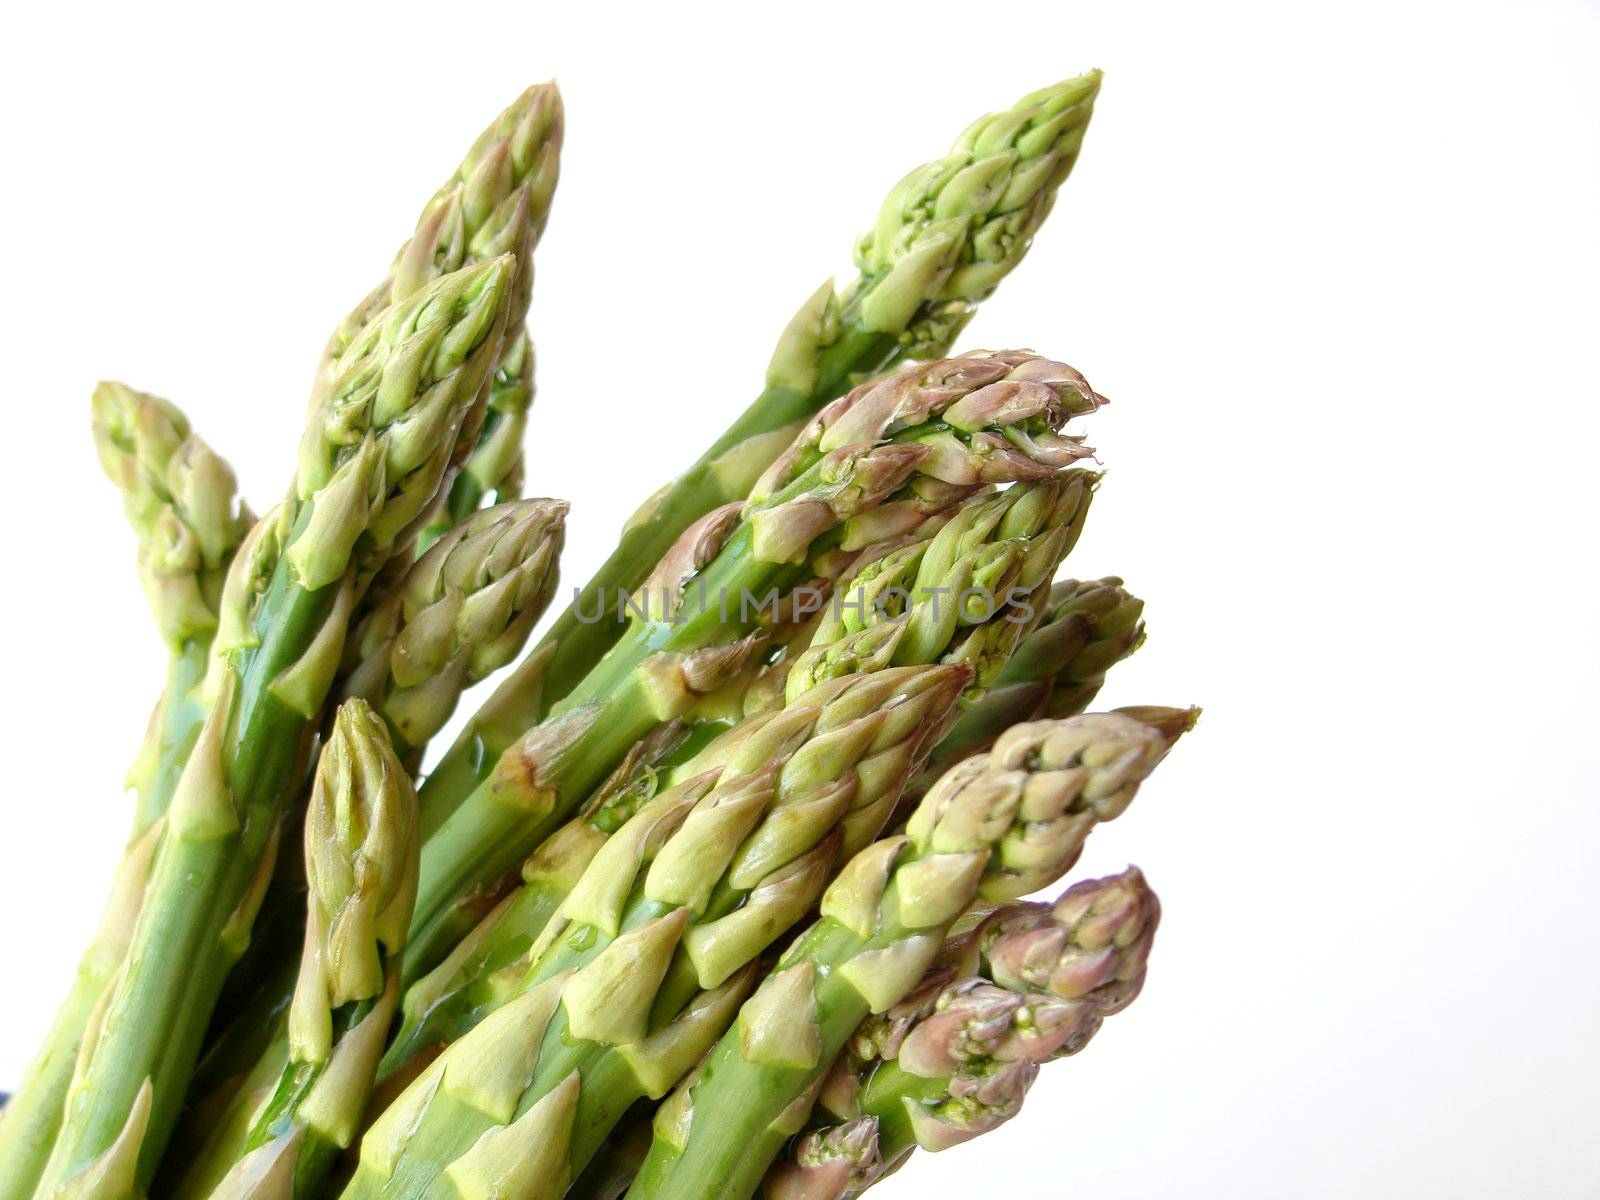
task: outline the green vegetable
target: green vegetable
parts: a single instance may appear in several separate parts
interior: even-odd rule
[[[361,699],[350,699],[340,708],[318,763],[307,811],[304,848],[308,893],[305,944],[288,1019],[286,1063],[264,1100],[246,1093],[224,1134],[194,1160],[179,1195],[218,1200],[306,1200],[315,1195],[339,1151],[355,1138],[398,997],[398,962],[415,892],[419,841],[416,793],[390,742],[384,721]]]
[[[421,1197],[448,1178],[463,1200],[485,1200],[502,1194],[559,1195],[636,1100],[664,1095],[719,1035],[746,992],[760,954],[817,903],[850,827],[882,821],[946,719],[970,673],[964,666],[896,668],[827,682],[778,712],[749,719],[707,748],[692,765],[696,773],[644,805],[595,855],[532,955],[519,992],[446,1050],[375,1123],[362,1141],[361,1164],[345,1197]]]
[[[61,1122],[62,1111],[83,1035],[101,995],[122,964],[148,876],[161,822],[206,711],[198,692],[217,624],[223,577],[252,519],[239,505],[232,469],[191,430],[187,419],[174,405],[116,382],[98,385],[92,400],[94,440],[104,472],[121,489],[125,513],[137,536],[139,575],[169,654],[166,681],[143,746],[128,778],[139,794],[132,831],[95,936],[80,960],[72,986],[41,1048],[0,1117],[0,1200],[29,1200],[44,1169]]]
[[[1019,725],[1003,735],[988,754],[959,763],[923,798],[904,835],[879,841],[855,856],[824,897],[821,918],[788,949],[708,1058],[686,1097],[658,1126],[650,1154],[628,1194],[633,1200],[696,1199],[712,1195],[737,1200],[753,1196],[785,1141],[803,1127],[817,1089],[852,1033],[870,1014],[886,1012],[911,991],[936,959],[952,923],[979,897],[1004,901],[1046,885],[1070,867],[1095,823],[1119,815],[1171,745],[1162,731],[1117,713]]]
[[[752,483],[786,446],[794,428],[861,380],[906,359],[944,357],[981,302],[1022,259],[1077,159],[1101,83],[1097,71],[1024,96],[1010,111],[983,117],[965,131],[947,156],[914,169],[886,196],[874,228],[860,239],[856,253],[857,276],[840,292],[829,280],[796,312],[773,353],[764,390],[688,469],[645,502],[623,530],[616,548],[540,644],[551,651],[544,694],[554,700],[572,691],[627,629],[615,610],[688,527],[720,506],[744,498]]]
[[[457,434],[479,400],[501,338],[514,260],[503,256],[440,278],[375,319],[343,355],[339,377],[312,409],[293,486],[282,505],[258,523],[236,555],[225,586],[207,690],[211,708],[173,797],[122,973],[110,988],[99,1021],[92,1023],[67,1101],[63,1125],[40,1186],[45,1197],[114,1192],[148,1183],[167,1141],[223,977],[245,945],[273,863],[282,807],[297,789],[306,749],[342,656],[349,616],[362,585],[400,539],[413,538],[447,475]]]
[[[421,892],[405,970],[408,984],[442,959],[472,924],[456,906],[509,876],[528,853],[565,821],[633,743],[660,722],[680,715],[746,667],[762,645],[758,613],[806,578],[805,565],[821,543],[852,545],[855,521],[883,504],[897,504],[924,479],[955,487],[1049,478],[1084,453],[1077,440],[1057,432],[1070,416],[1093,411],[1102,401],[1071,367],[1025,352],[968,355],[909,367],[830,406],[804,429],[739,509],[731,506],[689,530],[656,573],[670,585],[647,590],[627,634],[545,720],[504,751],[487,776],[424,843]],[[431,779],[421,792],[425,810],[433,804]]]

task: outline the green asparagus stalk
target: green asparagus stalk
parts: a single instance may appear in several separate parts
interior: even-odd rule
[[[824,543],[851,544],[853,519],[884,503],[898,503],[923,477],[958,487],[1047,478],[1085,453],[1077,440],[1057,432],[1071,415],[1092,412],[1102,401],[1073,368],[1027,353],[968,355],[906,368],[829,406],[779,459],[736,518],[714,513],[662,561],[677,564],[667,595],[650,588],[627,634],[545,720],[507,749],[478,786],[424,843],[421,890],[406,962],[407,985],[438,962],[471,925],[456,910],[457,904],[509,876],[526,855],[565,820],[635,741],[660,722],[679,715],[745,667],[760,648],[759,609],[804,578],[806,559]],[[424,787],[424,808],[431,806],[431,782]]]
[[[341,705],[319,761],[307,810],[304,848],[308,895],[305,943],[287,1029],[285,1067],[265,1097],[245,1096],[223,1136],[194,1159],[179,1195],[229,1200],[313,1197],[338,1151],[354,1140],[397,999],[398,964],[415,889],[419,840],[415,793],[407,773],[392,749],[384,721],[362,700],[355,697]]]
[[[824,897],[821,919],[793,943],[707,1059],[700,1080],[687,1091],[680,1121],[658,1124],[652,1150],[628,1195],[635,1200],[722,1198],[740,1200],[753,1195],[784,1142],[801,1128],[827,1072],[856,1028],[871,1014],[886,1012],[910,991],[934,962],[953,921],[979,897],[1002,902],[1046,885],[1069,868],[1094,824],[1120,814],[1171,744],[1161,731],[1119,714],[1096,714],[1014,727],[986,755],[956,764],[924,798],[903,835],[879,841],[854,857]]]
[[[818,901],[851,824],[884,820],[902,786],[941,732],[971,671],[962,665],[890,669],[825,683],[781,711],[744,722],[695,759],[699,772],[650,801],[598,851],[533,955],[521,992],[443,1053],[376,1122],[362,1141],[361,1162],[346,1198],[421,1196],[448,1180],[465,1200],[508,1194],[559,1195],[636,1100],[662,1097],[721,1032],[747,990],[759,955]]]
[[[909,998],[859,1027],[820,1093],[817,1109],[835,1120],[874,1119],[885,1174],[898,1168],[914,1150],[940,1151],[988,1132],[1016,1114],[1041,1064],[1083,1050],[1105,1018],[1128,1007],[1141,991],[1160,906],[1137,867],[1120,874],[1076,883],[1053,904],[1007,904],[988,916]]]
[[[164,1147],[223,977],[244,946],[271,871],[280,810],[297,787],[308,743],[341,659],[350,613],[360,587],[399,539],[412,538],[448,475],[458,433],[476,406],[499,346],[514,262],[508,255],[442,277],[376,319],[345,352],[338,381],[313,406],[294,483],[282,505],[255,527],[228,574],[208,682],[209,712],[173,798],[123,972],[111,988],[101,1020],[90,1030],[66,1104],[65,1119],[40,1187],[44,1197],[123,1193],[147,1184]]]
[[[169,649],[166,681],[143,746],[128,778],[139,796],[132,831],[96,934],[79,962],[70,992],[18,1090],[0,1116],[0,1200],[29,1200],[43,1170],[57,1132],[79,1045],[95,1005],[123,959],[148,874],[160,822],[206,710],[195,691],[203,677],[216,620],[223,576],[251,520],[238,503],[232,469],[191,431],[187,417],[167,402],[109,381],[96,387],[92,402],[94,440],[104,472],[121,490],[126,516],[137,534],[139,574],[158,627]]]
[[[913,170],[887,195],[874,228],[860,240],[856,252],[857,276],[840,292],[830,279],[806,302],[784,330],[771,360],[764,390],[689,469],[648,500],[624,529],[615,550],[553,627],[541,646],[551,650],[544,695],[556,699],[572,691],[626,629],[615,613],[618,599],[632,592],[685,529],[708,512],[744,497],[751,483],[783,448],[793,427],[862,379],[907,358],[944,356],[983,300],[1022,259],[1077,159],[1101,80],[1097,71],[1027,95],[1012,110],[980,119],[961,136],[947,156]]]
[[[954,762],[986,750],[1003,731],[1016,723],[1045,718],[1062,718],[1086,711],[1101,689],[1110,668],[1139,649],[1144,643],[1143,601],[1128,592],[1118,577],[1090,581],[1064,580],[1053,585],[1037,626],[1024,635],[984,696],[962,713],[911,791],[919,796]]]
[[[457,169],[423,209],[411,238],[399,249],[388,276],[345,319],[328,344],[318,386],[332,381],[344,355],[382,310],[405,299],[440,276],[509,252],[516,256],[517,271],[508,291],[504,340],[494,364],[487,404],[463,430],[457,455],[460,470],[437,511],[419,534],[418,549],[424,550],[495,491],[501,501],[514,498],[520,480],[523,436],[533,396],[534,353],[525,325],[533,279],[533,251],[546,225],[559,174],[559,156],[564,133],[564,112],[559,90],[553,82],[530,87],[482,132]]]

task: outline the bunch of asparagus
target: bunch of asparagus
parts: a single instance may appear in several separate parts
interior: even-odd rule
[[[1119,815],[1197,713],[1153,706],[1088,713],[1110,670],[1143,643],[1142,604],[1117,578],[1058,580],[1101,482],[1074,422],[1105,402],[1073,367],[1030,351],[951,351],[977,306],[1019,265],[1075,162],[1101,81],[1095,72],[1036,92],[970,126],[947,155],[905,175],[857,246],[855,278],[819,287],[780,335],[762,391],[690,468],[644,503],[607,560],[532,648],[529,637],[555,595],[566,503],[520,497],[535,358],[527,327],[534,261],[557,183],[564,114],[555,85],[532,86],[488,127],[426,207],[383,278],[330,337],[286,495],[257,519],[243,506],[229,467],[171,403],[112,382],[93,393],[94,442],[136,534],[138,567],[170,664],[129,781],[138,798],[126,852],[60,1015],[0,1123],[0,1200],[302,1200],[766,1197],[823,1200],[865,1192],[915,1153],[963,1144],[1016,1115],[1041,1066],[1076,1052],[1141,990],[1159,906],[1138,870],[1069,886],[1054,903],[1025,899],[1066,875],[1094,826]],[[507,670],[443,752],[428,752],[468,688]]]

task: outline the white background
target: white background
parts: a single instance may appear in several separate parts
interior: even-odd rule
[[[3,151],[5,496],[5,811],[0,820],[0,1083],[16,1082],[92,924],[128,818],[120,787],[163,661],[133,578],[131,539],[90,449],[86,398],[97,377],[118,377],[181,402],[264,508],[286,484],[308,381],[327,330],[382,271],[420,206],[484,123],[528,82],[558,76],[570,119],[560,195],[537,265],[538,402],[529,449],[531,487],[575,501],[565,580],[584,579],[637,499],[693,455],[758,388],[771,343],[795,307],[835,269],[900,172],[937,154],[972,117],[1092,65],[1108,73],[1087,149],[1032,257],[972,324],[968,345],[1031,345],[1074,362],[1115,402],[1091,423],[1110,475],[1071,570],[1122,574],[1149,600],[1150,644],[1107,690],[1109,702],[1204,703],[1207,717],[1127,817],[1094,838],[1084,871],[1143,864],[1167,905],[1147,993],[1082,1055],[1048,1069],[1021,1119],[977,1145],[917,1161],[883,1196],[1002,1194],[1126,1197],[1592,1197],[1600,1193],[1600,940],[1596,936],[1595,332],[1600,194],[1596,8],[1582,4],[911,4],[560,6],[485,3],[338,9],[37,5],[8,15]]]

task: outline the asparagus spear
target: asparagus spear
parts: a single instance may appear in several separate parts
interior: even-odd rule
[[[1088,581],[1066,580],[1054,584],[1037,626],[1024,635],[984,696],[962,713],[910,792],[920,796],[952,763],[987,749],[1003,730],[1020,722],[1043,718],[1063,718],[1085,711],[1099,693],[1110,668],[1139,649],[1144,642],[1143,601],[1128,592],[1119,577]]]
[[[128,777],[139,795],[132,831],[96,934],[81,959],[68,996],[20,1086],[0,1115],[0,1200],[27,1200],[33,1193],[55,1137],[79,1045],[94,1006],[123,959],[148,872],[160,822],[205,711],[194,692],[204,674],[224,573],[251,519],[237,502],[232,469],[190,430],[189,420],[173,405],[115,382],[97,386],[92,402],[94,440],[104,471],[122,492],[124,510],[137,535],[139,574],[169,654],[166,681],[142,749]]]
[[[319,761],[307,810],[304,851],[308,887],[305,944],[286,1034],[286,1061],[277,1081],[260,1096],[243,1096],[223,1134],[192,1161],[179,1196],[264,1199],[313,1196],[338,1150],[352,1144],[396,1003],[398,963],[415,889],[419,838],[415,791],[389,740],[384,721],[362,700],[354,697],[340,707]]]
[[[533,278],[532,252],[545,228],[559,173],[559,155],[564,133],[564,112],[559,90],[553,82],[529,87],[480,134],[458,168],[422,210],[412,237],[399,249],[388,276],[345,319],[329,343],[319,375],[319,389],[335,378],[344,355],[382,310],[405,299],[441,275],[508,253],[516,255],[517,273],[508,290],[504,340],[494,363],[487,405],[463,430],[457,456],[461,468],[440,508],[418,536],[421,551],[480,505],[483,496],[494,490],[502,501],[513,498],[521,474],[522,442],[533,394],[534,354],[525,325]]]
[[[452,1046],[379,1118],[363,1140],[360,1165],[346,1198],[421,1196],[447,1178],[464,1199],[504,1194],[559,1195],[634,1101],[664,1095],[721,1031],[746,991],[760,953],[811,908],[821,893],[851,823],[884,819],[904,783],[941,730],[970,671],[961,665],[891,669],[825,683],[779,712],[746,721],[695,760],[700,772],[650,802],[597,852],[534,955],[520,994]]]
[[[707,1059],[700,1081],[687,1092],[683,1120],[657,1127],[655,1144],[629,1194],[635,1200],[716,1196],[734,1200],[752,1196],[782,1145],[803,1123],[827,1071],[852,1033],[869,1014],[885,1012],[909,992],[936,958],[952,922],[976,899],[1007,900],[1047,884],[1068,869],[1095,823],[1119,815],[1171,744],[1161,731],[1119,714],[1098,714],[1017,726],[1001,737],[989,754],[956,764],[923,799],[903,836],[879,841],[855,857],[826,893],[820,920],[794,942]]]
[[[319,397],[336,376],[345,351],[370,325],[375,313],[410,296],[439,275],[505,253],[516,254],[515,274],[507,295],[506,332],[491,376],[486,403],[472,408],[458,437],[449,499],[441,494],[413,547],[400,547],[356,606],[353,621],[359,627],[373,609],[382,608],[406,585],[405,572],[411,561],[475,508],[491,487],[505,500],[519,489],[521,443],[532,392],[533,353],[524,324],[532,284],[532,252],[545,226],[557,179],[564,121],[559,91],[553,83],[529,88],[482,132],[456,170],[424,208],[411,238],[401,247],[386,278],[348,316],[330,340],[316,381]],[[262,982],[261,962],[280,958],[280,949],[269,936],[232,972],[217,1011],[234,1016]],[[265,913],[273,926],[297,926],[298,890],[288,906],[275,902],[282,888],[272,887]],[[442,681],[430,698],[442,710],[455,701]]]
[[[501,337],[513,259],[502,257],[443,276],[372,322],[345,354],[339,379],[312,409],[293,486],[280,508],[257,524],[229,572],[207,687],[212,706],[175,792],[122,975],[111,988],[101,1020],[90,1030],[68,1098],[63,1126],[41,1184],[46,1197],[148,1182],[166,1142],[222,978],[244,946],[271,869],[280,808],[297,785],[299,764],[342,655],[347,622],[360,585],[427,512],[448,473],[457,434],[479,399]]]
[[[139,797],[134,834],[148,828],[163,812],[205,710],[192,693],[205,671],[226,572],[253,519],[236,498],[236,481],[230,466],[193,432],[187,419],[173,404],[109,380],[98,384],[91,399],[92,425],[97,453],[106,476],[121,490],[125,515],[138,536],[138,573],[158,629],[169,650],[168,678],[144,745],[129,775]]]
[[[906,358],[944,356],[983,298],[1021,261],[1076,161],[1101,80],[1097,71],[1027,95],[1007,112],[983,117],[962,134],[946,157],[913,170],[887,195],[874,228],[861,239],[856,250],[857,277],[840,293],[831,279],[807,300],[781,336],[768,369],[765,389],[689,469],[649,499],[623,530],[616,548],[540,644],[553,655],[546,667],[544,696],[558,698],[571,691],[626,629],[614,616],[618,599],[632,591],[687,527],[718,506],[743,498],[751,483],[784,447],[787,427],[806,419],[861,379]]]
[[[1137,867],[1120,874],[1076,883],[1053,904],[1007,904],[988,916],[906,1000],[861,1025],[821,1091],[817,1108],[837,1120],[874,1119],[885,1174],[898,1168],[916,1148],[935,1152],[973,1139],[1015,1116],[1041,1064],[1082,1050],[1106,1017],[1126,1008],[1141,991],[1160,906]]]
[[[424,747],[450,717],[463,690],[515,659],[554,593],[568,504],[558,501],[539,499],[509,502],[468,515],[412,565],[401,582],[365,619],[351,640],[354,663],[347,671],[345,693],[367,698],[386,720],[400,758],[414,774]]]
[[[885,502],[897,503],[921,476],[960,487],[1049,477],[1085,453],[1078,441],[1057,432],[1072,414],[1092,412],[1102,402],[1079,373],[1063,364],[1022,352],[970,355],[910,367],[833,403],[807,427],[737,514],[731,507],[690,531],[662,565],[673,565],[668,596],[650,588],[628,633],[540,725],[533,728],[501,755],[488,776],[424,843],[421,888],[406,964],[407,985],[438,962],[469,926],[454,909],[460,901],[508,876],[526,854],[560,825],[630,746],[660,721],[677,716],[748,663],[760,645],[756,610],[799,581],[806,557],[822,543],[851,541],[851,519]]]

